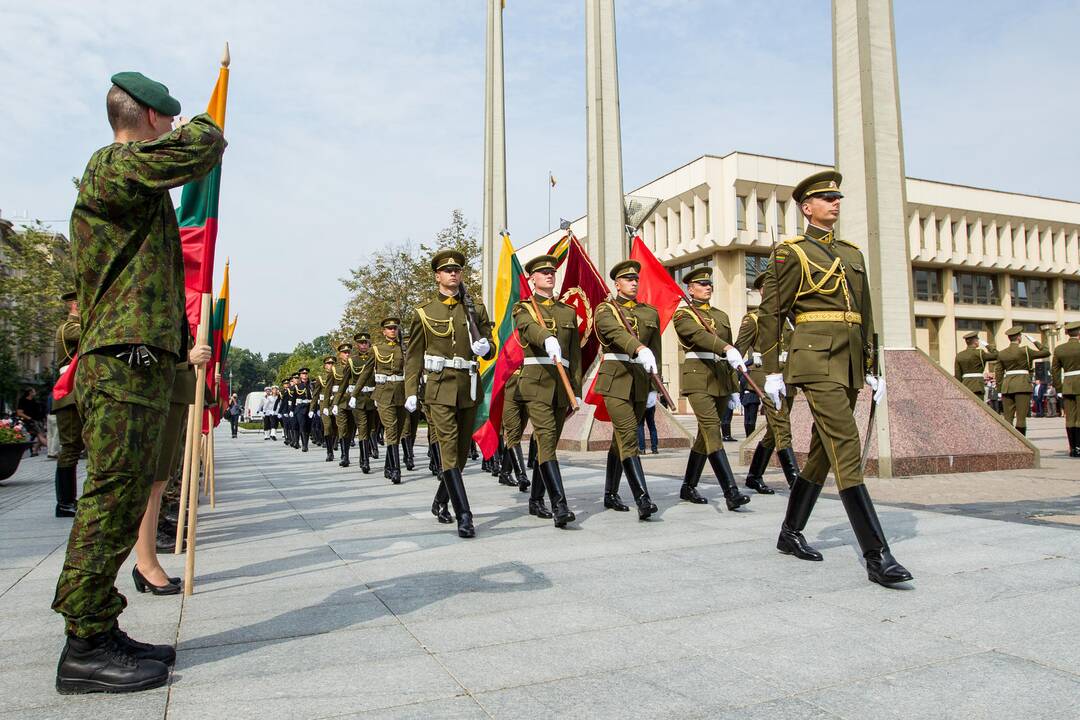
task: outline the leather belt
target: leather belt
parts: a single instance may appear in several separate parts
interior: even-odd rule
[[[795,318],[796,325],[808,322],[844,322],[850,324],[862,324],[862,317],[860,313],[848,311],[811,311],[798,314]]]
[[[717,354],[712,352],[707,352],[689,351],[685,353],[685,358],[688,359],[707,360],[716,361],[718,358]]]
[[[536,357],[528,356],[523,359],[523,365],[545,365],[554,366],[554,361],[549,357]],[[569,368],[569,361],[564,358],[560,362],[564,367]]]
[[[1029,375],[1031,371],[1027,370],[1009,370],[1004,372],[1004,375]]]
[[[983,379],[984,377],[983,373],[963,373],[962,378],[966,379],[970,379],[974,378]]]

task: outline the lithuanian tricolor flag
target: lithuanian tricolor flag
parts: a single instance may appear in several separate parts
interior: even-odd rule
[[[221,290],[217,299],[212,302],[209,332],[209,340],[212,350],[212,355],[208,367],[207,381],[209,396],[217,400],[211,415],[211,422],[204,422],[204,432],[208,432],[209,428],[219,424],[225,404],[228,400],[225,381],[227,358],[237,319],[228,324],[229,310],[229,264],[227,260]],[[215,368],[222,379],[219,383],[215,381]]]
[[[187,315],[193,337],[200,321],[201,299],[203,294],[212,292],[214,257],[218,225],[218,216],[221,164],[200,180],[184,185],[177,214],[185,265],[186,305]],[[228,49],[226,45],[226,54],[206,111],[223,130],[225,125],[229,73],[228,66]]]

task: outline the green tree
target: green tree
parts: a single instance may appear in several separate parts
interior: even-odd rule
[[[241,347],[234,346],[230,349],[226,373],[232,373],[232,389],[243,400],[249,392],[260,391],[267,385],[273,384],[267,369],[267,365],[260,354]]]

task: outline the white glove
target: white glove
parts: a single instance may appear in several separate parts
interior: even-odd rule
[[[657,391],[650,391],[647,397],[646,406],[647,408],[651,408],[655,407],[657,400]]]
[[[471,343],[471,348],[474,354],[479,357],[485,357],[490,351],[490,344],[487,338],[481,338]]]
[[[779,356],[778,361],[781,365],[787,362],[788,355],[788,351],[782,351]]]
[[[314,417],[314,413],[313,411],[309,411],[308,414],[308,418],[310,419]]]
[[[576,405],[579,409],[583,406],[583,402],[581,397],[575,397]],[[1060,393],[1059,396],[1060,398]]]
[[[746,369],[746,364],[744,359],[735,346],[730,346],[725,354],[727,362],[732,368],[737,370],[741,368],[744,372]]]
[[[980,339],[979,338],[978,344],[980,348],[985,349],[990,346],[986,340]]]
[[[1036,341],[1029,335],[1025,333],[1023,336],[1027,340],[1034,345]]]
[[[290,411],[288,415],[290,418],[294,417],[294,412]]]
[[[731,410],[735,410],[740,404],[740,396],[737,392],[730,395],[728,403],[728,408]]]
[[[786,386],[783,379],[783,375],[779,373],[774,373],[766,376],[764,389],[764,393],[773,401],[774,405],[777,409],[781,409],[781,396],[786,396]]]
[[[338,406],[334,405],[331,410],[331,414],[336,416],[338,413]]]
[[[417,395],[411,395],[406,398],[404,406],[407,412],[411,413],[415,411],[417,407]]]
[[[875,403],[879,403],[886,393],[886,384],[884,378],[866,374],[865,379],[866,383],[870,386],[873,391],[873,399]]]
[[[553,336],[545,339],[544,344],[544,348],[547,356],[557,363],[561,363],[562,360],[561,347],[557,339]]]
[[[642,366],[646,373],[653,374],[657,373],[657,366],[655,357],[651,350],[643,345],[637,353],[636,358]]]
[[[354,397],[350,397],[348,403],[348,407],[351,409],[355,409],[356,405],[356,400],[355,395]]]
[[[758,352],[752,352],[752,358],[753,364],[758,367],[761,367],[763,364],[762,354]]]

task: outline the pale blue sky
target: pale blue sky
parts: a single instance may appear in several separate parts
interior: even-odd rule
[[[481,0],[353,0],[302,5],[280,2],[80,2],[0,0],[5,36],[0,52],[4,98],[0,111],[0,209],[5,217],[22,215],[60,221],[63,230],[75,196],[69,179],[80,174],[92,150],[111,141],[102,103],[113,71],[138,69],[168,85],[190,115],[205,107],[224,40],[230,40],[233,59],[221,208],[218,276],[226,254],[232,258],[233,309],[240,313],[236,344],[264,352],[287,349],[336,325],[345,294],[337,279],[388,241],[430,239],[457,206],[475,223],[481,210],[485,6]],[[833,161],[830,17],[828,0],[620,0],[617,4],[625,183],[629,189],[699,156],[739,150],[821,162]],[[1077,138],[1080,5],[1067,1],[895,0],[907,171],[911,176],[1080,200],[1074,176],[1080,160]],[[584,4],[579,0],[509,0],[505,20],[509,226],[517,244],[547,231],[547,170],[558,177],[552,215],[577,218],[585,207]]]

